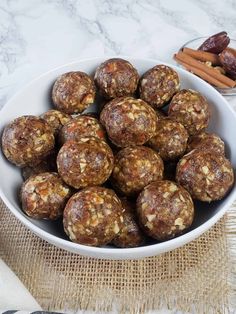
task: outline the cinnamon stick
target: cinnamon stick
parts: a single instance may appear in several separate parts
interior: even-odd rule
[[[212,63],[212,65],[219,65],[221,64],[219,59],[218,55],[212,53],[199,50],[195,50],[187,47],[183,49],[183,52],[196,59],[203,62],[207,62],[208,61]]]
[[[187,64],[188,66],[193,67],[200,70],[204,72],[208,75],[219,81],[228,87],[232,87],[231,88],[235,87],[236,83],[235,81],[229,78],[215,70],[200,62],[183,52],[182,53],[181,51],[176,54],[176,58],[181,61]]]
[[[174,55],[174,58],[176,61],[177,62],[185,67],[185,69],[195,74],[212,85],[213,85],[219,88],[228,88],[228,85],[226,85],[204,72],[200,70],[193,66],[188,66],[190,65],[186,63],[181,61]]]

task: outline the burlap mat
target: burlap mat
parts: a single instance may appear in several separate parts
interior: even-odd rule
[[[234,215],[227,215],[208,232],[195,241],[181,248],[159,256],[136,261],[118,261],[98,260],[77,255],[58,249],[35,236],[20,223],[0,201],[0,255],[19,277],[40,304],[44,310],[71,310],[86,309],[104,312],[109,311],[136,313],[142,313],[152,309],[156,309],[166,306],[184,311],[200,313],[228,313],[230,304],[229,295],[233,293],[232,284],[232,269],[230,263],[228,235],[235,236],[236,219]]]

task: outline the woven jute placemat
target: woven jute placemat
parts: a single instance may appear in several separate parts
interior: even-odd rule
[[[0,200],[0,255],[18,276],[36,299],[44,310],[91,310],[102,312],[108,311],[134,313],[144,313],[149,310],[158,309],[164,306],[194,313],[229,313],[229,308],[234,309],[236,305],[232,303],[236,300],[234,281],[235,272],[232,252],[235,248],[236,218],[235,211],[231,211],[203,236],[179,249],[161,255],[140,260],[124,261],[99,260],[76,255],[57,248],[40,239],[24,227],[10,212]]]

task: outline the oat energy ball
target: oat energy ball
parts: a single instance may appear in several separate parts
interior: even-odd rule
[[[47,219],[54,220],[58,218],[62,215],[65,205],[71,194],[71,190],[62,180],[57,173],[52,173],[46,172],[37,175],[31,176],[28,180],[23,183],[21,190],[21,198],[23,211],[29,216],[36,219]]]
[[[217,154],[209,150],[202,151],[198,150],[195,150],[184,156],[179,162],[177,166],[176,175],[176,181],[189,191],[193,198],[198,200],[203,201],[209,202],[222,199],[232,187],[234,180],[234,175],[232,166],[229,160],[228,160],[221,154]]]
[[[95,86],[93,81],[90,76],[83,72],[78,71],[76,72],[70,72],[63,74],[58,78],[54,84],[52,92],[52,99],[54,104],[57,109],[64,112],[68,114],[73,114],[80,113],[85,110],[88,106],[94,102],[95,96]]]
[[[159,108],[163,106],[170,101],[174,94],[178,92],[180,88],[180,84],[178,75],[176,71],[169,67],[165,65],[156,65],[145,73],[140,79],[139,90],[140,98],[149,103],[153,108]]]
[[[101,123],[103,124],[111,141],[118,147],[124,147],[138,145],[142,145],[148,141],[151,137],[155,135],[157,121],[158,119],[156,114],[154,110],[146,103],[140,99],[135,99],[131,97],[121,97],[113,100],[106,104],[101,113],[100,118]]]
[[[110,99],[125,96],[133,96],[137,88],[139,77],[137,70],[132,66],[132,64],[125,60],[117,58],[106,60],[106,61],[99,66],[96,70],[94,79],[97,86],[101,95],[105,97],[106,99]]]
[[[163,162],[159,155],[153,150],[147,147],[141,146],[137,146],[135,147],[128,147],[121,150],[117,154],[115,158],[115,163],[111,178],[113,186],[119,191],[123,194],[128,195],[134,195],[140,192],[145,186],[154,181],[163,179],[163,171],[164,169]]]
[[[57,159],[57,165],[58,171],[60,175],[67,184],[77,189],[89,186],[99,185],[104,183],[109,177],[112,171],[113,167],[114,159],[112,151],[108,145],[104,141],[91,137],[81,138],[76,141],[72,140],[68,141],[63,145],[58,154]]]
[[[187,145],[188,138],[188,134],[186,130],[183,125],[177,122],[167,118],[163,118],[158,121],[155,136],[148,141],[148,145],[152,148],[158,152],[163,160],[174,160],[180,156],[184,155]]]
[[[225,151],[225,147],[224,143],[221,138],[217,135],[213,133],[210,133],[202,132],[198,134],[189,138],[189,141],[187,147],[187,152],[189,152],[195,149],[204,150],[211,150],[215,152],[216,153],[223,154],[224,156]]]
[[[22,168],[21,170],[22,176],[24,180],[27,180],[30,176],[46,172],[55,172],[57,171],[56,162],[56,152],[54,151],[44,159],[38,164],[33,166],[27,166]]]
[[[49,125],[42,119],[35,116],[22,116],[17,118],[10,123],[6,126],[3,132],[2,139],[2,149],[5,156],[8,160],[17,166],[22,167],[29,165],[36,165],[51,152],[54,147],[54,137],[51,129]]]
[[[175,120],[184,125],[190,135],[194,135],[204,130],[208,125],[210,116],[208,103],[204,97],[198,92],[188,89],[183,89],[174,96],[170,104],[168,112],[169,118]]]
[[[125,198],[122,198],[121,200],[123,211],[123,220],[124,218],[123,225],[120,231],[116,237],[114,239],[112,243],[116,246],[122,248],[126,248],[137,247],[143,244],[145,240],[145,237],[138,224],[136,220],[135,213],[136,209],[135,208],[135,204],[133,204]]]
[[[47,112],[43,113],[40,117],[46,121],[49,124],[53,131],[54,136],[57,136],[62,127],[69,121],[73,118],[69,115],[60,111],[56,110],[48,110]]]
[[[64,210],[63,219],[64,229],[66,233],[73,242],[75,242],[86,245],[95,246],[99,246],[104,245],[112,241],[119,232],[123,224],[122,207],[120,200],[116,195],[113,190],[101,187],[88,187],[73,195],[69,200]]]
[[[194,206],[190,194],[182,187],[171,181],[164,180],[152,183],[146,187],[144,189],[140,194],[137,200],[137,210],[139,218],[139,221],[146,234],[160,241],[166,240],[174,237],[180,234],[192,225],[194,214]]]
[[[59,140],[61,144],[63,144],[68,140],[76,140],[82,137],[91,137],[89,136],[95,137],[102,140],[105,140],[106,138],[105,130],[104,129],[100,122],[94,117],[87,115],[80,115],[67,123],[61,130],[59,134]]]

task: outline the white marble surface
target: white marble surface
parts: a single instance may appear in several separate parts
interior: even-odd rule
[[[236,0],[118,0],[0,0],[0,109],[8,99],[29,81],[46,71],[55,67],[78,59],[104,55],[127,55],[156,58],[165,61],[174,63],[171,56],[185,42],[195,37],[212,34],[225,29],[232,38],[236,38]],[[231,104],[236,108],[236,97],[228,97]]]

